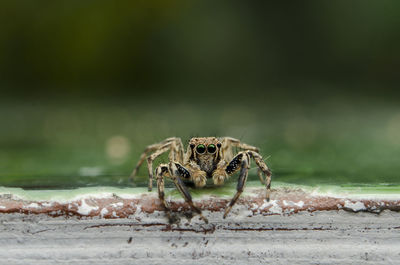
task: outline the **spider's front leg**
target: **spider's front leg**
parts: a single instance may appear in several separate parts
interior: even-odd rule
[[[247,179],[248,174],[248,170],[250,166],[250,158],[253,158],[261,171],[266,177],[265,183],[266,187],[266,200],[269,201],[270,199],[271,172],[263,160],[261,156],[258,152],[247,150],[237,154],[228,165],[225,170],[228,175],[235,173],[240,167],[240,172],[237,187],[237,191],[228,206],[224,214],[224,219],[230,211],[232,207],[236,202],[243,191],[244,186]],[[262,177],[259,178],[262,180]]]
[[[169,165],[161,165],[156,169],[158,190],[160,200],[162,201],[163,205],[167,211],[168,217],[170,217],[170,208],[165,200],[164,187],[164,176],[168,177],[172,179],[176,187],[186,201],[196,213],[200,215],[200,219],[202,219],[205,223],[209,223],[208,222],[207,218],[203,216],[201,210],[195,206],[192,200],[192,197],[184,183],[183,184],[182,178],[189,179],[191,178],[190,172],[184,167],[180,164],[176,162],[170,162]]]
[[[237,188],[237,191],[234,196],[231,200],[228,206],[225,211],[223,218],[226,218],[227,215],[230,211],[232,207],[236,202],[240,196],[243,191],[245,183],[247,179],[248,175],[248,171],[250,164],[250,159],[249,155],[245,152],[240,152],[239,154],[235,156],[225,169],[227,174],[231,175],[232,174],[240,168],[240,172],[238,180]]]

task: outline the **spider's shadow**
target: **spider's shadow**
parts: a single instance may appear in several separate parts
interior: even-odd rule
[[[169,212],[171,213],[167,214],[167,217],[169,224],[175,224],[179,225],[182,219],[185,218],[186,218],[188,222],[191,222],[191,219],[196,215],[190,210],[186,211],[178,212]]]

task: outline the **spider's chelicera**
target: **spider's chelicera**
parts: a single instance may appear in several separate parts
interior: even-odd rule
[[[184,148],[180,138],[172,137],[158,143],[148,146],[143,153],[131,175],[132,180],[142,164],[147,158],[149,181],[148,188],[151,192],[153,181],[153,161],[162,154],[169,151],[169,164],[160,164],[155,171],[159,197],[169,216],[170,216],[170,208],[165,200],[164,187],[164,177],[170,178],[191,208],[207,223],[208,221],[202,214],[200,209],[193,204],[191,195],[183,182],[192,182],[197,189],[205,186],[207,179],[212,179],[215,185],[222,185],[229,176],[240,170],[236,192],[225,211],[224,218],[225,218],[243,191],[244,186],[247,179],[251,158],[254,160],[258,167],[258,175],[261,181],[266,187],[266,200],[269,201],[270,195],[271,173],[261,156],[258,148],[242,143],[238,140],[230,137],[217,138],[213,137],[198,137],[190,139],[186,152],[184,152]],[[234,156],[233,152],[233,148],[238,148],[242,150]]]

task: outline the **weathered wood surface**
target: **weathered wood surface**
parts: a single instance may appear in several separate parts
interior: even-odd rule
[[[0,195],[0,264],[218,264],[400,264],[400,200],[376,199],[352,199],[348,198],[316,195],[299,190],[287,190],[283,188],[274,190],[271,202],[266,202],[263,198],[263,189],[254,189],[250,194],[241,198],[226,219],[222,218],[224,210],[230,198],[210,196],[195,199],[195,204],[199,206],[209,221],[209,225],[190,213],[190,209],[182,200],[174,198],[171,207],[177,222],[173,224],[169,223],[155,193],[145,193],[129,197],[121,197],[114,194],[106,196],[85,196],[65,201],[42,201],[28,200],[8,194]]]

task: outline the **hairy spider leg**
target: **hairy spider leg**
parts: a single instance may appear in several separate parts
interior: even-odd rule
[[[271,180],[272,174],[270,170],[259,153],[251,151],[247,151],[254,160],[259,168],[258,169],[258,175],[262,184],[265,184],[266,190],[266,200],[268,201],[270,200],[271,188]],[[265,177],[265,182],[263,177],[262,175],[266,176]]]
[[[250,166],[250,158],[254,159],[257,165],[263,173],[267,176],[265,181],[266,185],[266,200],[269,201],[270,197],[271,171],[270,171],[260,155],[254,151],[249,150],[243,151],[238,153],[232,160],[225,169],[228,175],[233,175],[236,171],[240,169],[237,187],[237,191],[225,211],[223,218],[225,218],[242,193],[244,188],[245,183],[247,180],[248,174],[248,170]]]
[[[155,173],[156,171],[157,185],[159,198],[161,201],[166,211],[168,218],[171,219],[170,209],[168,204],[165,200],[164,183],[164,176],[169,177],[170,177],[169,174],[168,165],[166,164],[161,164],[156,168]]]
[[[172,138],[168,138],[166,139],[161,142],[147,146],[144,151],[141,155],[135,167],[130,176],[131,179],[133,180],[133,179],[136,175],[140,167],[143,163],[148,155],[148,153],[156,151],[158,149],[159,149],[166,144],[171,142],[175,140],[175,139],[173,136]]]
[[[200,209],[194,205],[191,194],[189,192],[182,179],[182,178],[189,179],[191,178],[190,173],[187,169],[177,162],[170,162],[168,166],[165,164],[161,165],[156,169],[158,190],[159,194],[159,197],[167,211],[170,212],[169,207],[165,200],[164,195],[165,197],[164,190],[164,176],[172,179],[176,187],[186,201],[196,213],[200,215],[200,219],[201,219],[206,223],[208,223],[208,219],[202,215],[202,213]],[[168,212],[168,216],[170,219],[170,215]]]
[[[228,161],[232,159],[229,155],[233,156],[232,155],[232,148],[235,147],[245,150],[253,151],[254,152],[259,153],[259,148],[243,143],[242,144],[240,140],[230,137],[223,137],[222,139],[221,137],[223,151],[222,153],[227,155]],[[266,173],[266,171],[262,169],[263,167],[264,166],[260,166],[261,162],[259,163],[256,162],[259,167],[257,173],[261,183],[266,185],[267,187],[270,186],[271,176],[271,174],[269,170],[267,171],[270,173]],[[269,194],[267,194],[267,200],[269,200]],[[266,180],[264,180],[264,176],[262,175],[266,175]],[[255,158],[259,156],[254,156]],[[269,188],[266,189],[269,190]]]
[[[236,202],[242,193],[244,188],[244,186],[248,176],[248,170],[250,165],[250,161],[249,156],[246,152],[240,152],[228,165],[226,168],[226,172],[229,174],[232,174],[240,168],[240,172],[238,180],[238,182],[236,190],[237,190],[234,196],[231,200],[228,206],[225,211],[223,218],[226,218],[227,215],[230,211],[232,207]]]
[[[234,148],[238,148],[247,151],[259,152],[258,148],[241,142],[240,140],[230,137],[220,137],[221,144],[220,153],[221,161],[218,163],[217,168],[213,173],[213,180],[215,185],[221,185],[228,179],[230,175],[225,171],[226,167],[230,161],[234,158]],[[264,184],[264,182],[261,183]]]
[[[248,150],[253,151],[258,153],[259,152],[259,148],[243,143],[239,140],[231,137],[224,137],[220,138],[222,144],[221,149],[222,159],[228,161],[232,160],[234,156],[233,153],[233,148],[238,148],[244,150]]]
[[[153,144],[147,147],[142,154],[135,168],[130,176],[131,181],[135,177],[140,167],[147,158],[148,169],[149,175],[149,179],[148,190],[150,191],[152,190],[153,174],[152,162],[159,156],[165,152],[171,150],[169,154],[169,160],[172,161],[179,161],[179,162],[183,161],[184,151],[182,142],[180,138],[174,137],[170,137],[159,143]],[[155,152],[149,156],[147,155],[152,152]]]
[[[149,156],[147,158],[147,164],[149,180],[148,185],[148,191],[152,191],[153,179],[153,161],[158,157],[164,153],[171,149],[171,143],[168,143],[162,147],[155,152]],[[174,152],[171,150],[170,154],[172,154]]]

